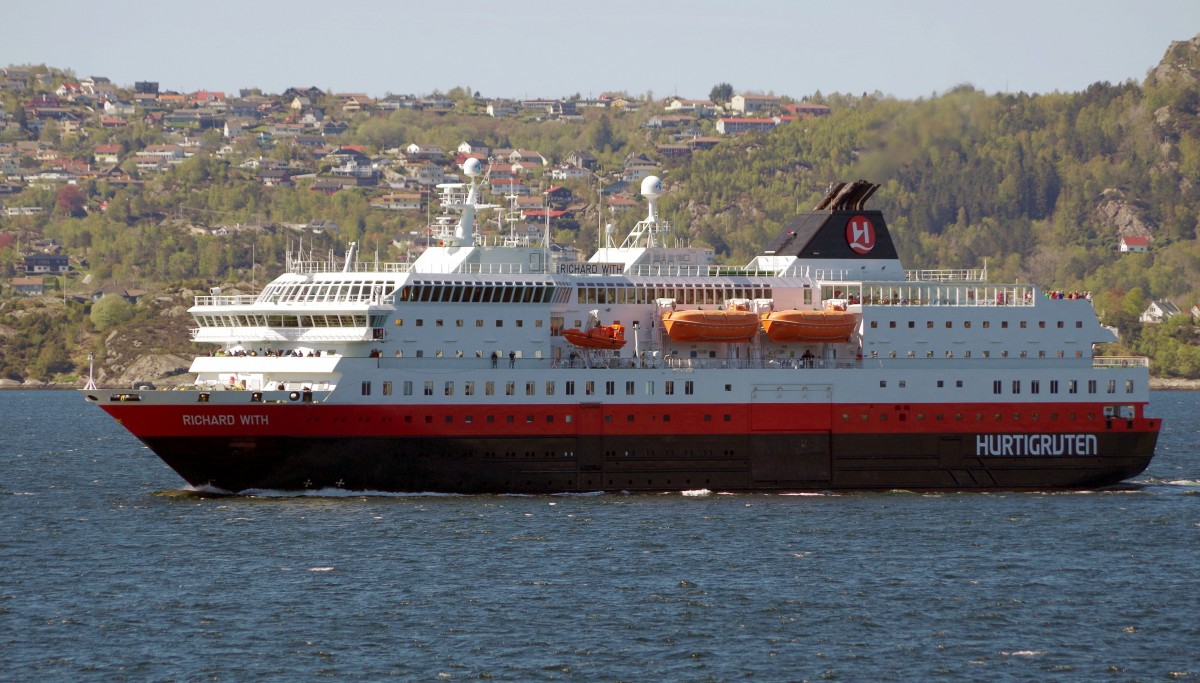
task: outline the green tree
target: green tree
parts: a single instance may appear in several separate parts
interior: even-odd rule
[[[101,332],[106,331],[131,320],[134,313],[133,306],[124,297],[117,295],[105,295],[92,306],[90,317],[92,324]]]
[[[710,90],[709,99],[715,104],[719,106],[723,106],[731,100],[734,94],[734,90],[732,85],[726,82],[721,82],[716,85]]]

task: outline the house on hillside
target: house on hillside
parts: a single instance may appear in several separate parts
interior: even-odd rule
[[[66,255],[54,254],[37,254],[35,255],[29,255],[24,257],[25,267],[26,274],[44,273],[59,274],[68,272],[71,268]]]
[[[1118,250],[1122,253],[1138,253],[1148,251],[1150,239],[1149,236],[1138,235],[1136,236],[1121,236]]]
[[[146,294],[145,290],[137,289],[130,289],[121,285],[113,284],[108,284],[99,289],[92,292],[90,296],[93,303],[98,301],[106,295],[119,296],[131,304],[137,304],[140,298]]]
[[[776,96],[745,94],[741,95],[736,95],[731,99],[730,106],[731,110],[744,114],[749,114],[754,112],[779,110],[781,99]]]
[[[1179,308],[1172,302],[1168,300],[1156,300],[1151,302],[1139,317],[1139,321],[1143,323],[1162,323],[1174,316],[1180,314]]]
[[[21,277],[13,278],[12,283],[12,288],[15,293],[27,296],[42,296],[45,292],[43,277]]]

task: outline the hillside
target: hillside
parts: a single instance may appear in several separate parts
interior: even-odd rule
[[[1200,301],[1200,190],[1200,42],[1199,38],[1172,44],[1142,83],[1097,83],[1078,93],[988,95],[965,85],[933,98],[906,102],[876,95],[811,94],[804,103],[829,107],[829,116],[800,117],[762,132],[717,136],[713,120],[700,115],[682,123],[700,137],[720,137],[712,148],[684,145],[664,102],[629,100],[623,107],[492,118],[466,93],[452,91],[445,109],[357,110],[362,104],[324,95],[321,128],[332,131],[318,154],[304,136],[280,137],[302,118],[280,105],[286,97],[246,96],[268,112],[234,139],[217,130],[157,128],[152,115],[119,128],[68,134],[58,122],[28,131],[29,103],[43,90],[71,81],[70,73],[43,68],[45,85],[0,95],[9,119],[0,144],[52,147],[65,161],[91,159],[99,146],[114,147],[115,166],[73,185],[0,181],[15,192],[2,199],[6,207],[34,207],[37,213],[0,218],[0,377],[79,383],[93,352],[107,382],[156,380],[196,352],[187,339],[189,294],[240,282],[247,291],[278,273],[289,248],[342,252],[351,240],[391,261],[421,247],[421,229],[437,209],[423,196],[418,175],[451,170],[454,157],[423,158],[410,147],[451,150],[467,140],[506,151],[502,166],[532,150],[550,163],[520,177],[536,192],[558,185],[571,197],[553,231],[557,241],[587,248],[595,242],[597,177],[604,178],[606,207],[618,193],[617,181],[643,160],[665,179],[664,214],[697,243],[711,246],[722,262],[745,263],[795,211],[811,207],[831,182],[862,177],[883,184],[871,203],[886,213],[901,255],[909,268],[988,267],[993,280],[1033,281],[1049,289],[1091,292],[1104,322],[1120,328],[1124,350],[1151,355],[1156,376],[1200,378],[1200,349],[1188,310]],[[22,257],[41,245],[68,254],[74,273],[48,282],[47,297],[17,297],[13,285]],[[96,326],[87,294],[104,282],[148,290],[116,333]],[[557,179],[551,172],[580,149],[593,151],[599,169],[582,178]],[[1184,314],[1159,325],[1142,325],[1136,318],[1154,300],[1172,300]],[[195,144],[193,153],[161,168],[145,160],[147,150],[181,146]],[[416,211],[380,210],[380,196],[409,192],[419,197]],[[347,181],[346,169],[374,168],[376,186]],[[1121,253],[1122,238],[1148,238],[1146,253]],[[624,229],[641,215],[637,208],[605,217]],[[167,355],[158,368],[132,366],[134,355]],[[36,157],[19,155],[17,166],[33,167]],[[339,177],[334,191],[315,191]],[[411,189],[389,190],[388,181]]]

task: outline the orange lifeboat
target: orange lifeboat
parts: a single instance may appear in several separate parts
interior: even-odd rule
[[[769,340],[775,342],[807,341],[818,342],[843,342],[848,341],[858,323],[859,318],[858,314],[842,310],[828,309],[824,311],[791,309],[764,313],[762,317],[762,326]]]
[[[562,331],[562,336],[571,344],[582,347],[612,350],[622,348],[626,343],[624,336],[624,326],[620,324],[616,324],[609,326],[599,326],[591,328],[585,332],[575,328],[566,329]]]
[[[746,342],[757,333],[759,326],[758,316],[754,312],[737,310],[715,311],[695,310],[668,311],[662,315],[663,325],[670,339],[676,342],[696,341],[703,342]]]

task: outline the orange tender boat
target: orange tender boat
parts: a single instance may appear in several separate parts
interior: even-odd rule
[[[823,311],[791,309],[764,313],[762,317],[762,324],[768,339],[774,342],[804,341],[825,342],[844,342],[849,339],[858,323],[859,318],[858,314],[839,310],[827,310]]]
[[[673,341],[745,342],[750,340],[759,330],[759,318],[754,312],[737,310],[717,311],[694,310],[669,311],[662,315],[662,321],[669,338]]]
[[[562,336],[571,344],[582,347],[604,349],[620,349],[627,343],[624,337],[624,326],[620,324],[615,324],[610,326],[600,326],[594,327],[585,332],[575,328],[566,329],[562,331]]]

